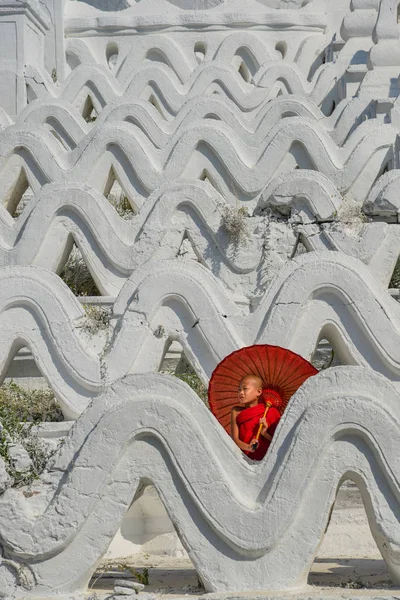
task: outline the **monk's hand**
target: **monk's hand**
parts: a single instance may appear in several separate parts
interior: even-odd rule
[[[259,443],[259,441],[255,438],[253,438],[249,445],[249,451],[252,452],[256,451],[258,447]]]
[[[264,437],[267,432],[268,428],[268,424],[265,417],[261,418],[260,419],[259,424],[262,425],[261,433]]]

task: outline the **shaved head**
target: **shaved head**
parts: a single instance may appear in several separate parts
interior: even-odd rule
[[[242,378],[240,382],[240,386],[246,383],[253,383],[257,388],[261,388],[263,387],[263,383],[262,379],[258,376],[253,374],[249,374]]]

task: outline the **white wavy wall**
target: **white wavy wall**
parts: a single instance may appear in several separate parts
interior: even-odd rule
[[[399,435],[397,418],[400,371],[400,308],[387,290],[400,251],[398,181],[398,92],[393,80],[398,40],[396,13],[390,0],[335,3],[334,12],[321,1],[247,0],[67,1],[63,12],[49,1],[47,12],[32,0],[21,17],[24,26],[11,33],[0,10],[0,30],[16,53],[0,59],[0,378],[4,379],[15,352],[26,345],[57,397],[67,419],[79,419],[53,467],[47,507],[39,518],[24,517],[27,508],[19,491],[8,492],[0,501],[0,534],[4,555],[0,576],[10,596],[25,586],[41,594],[81,589],[111,540],[141,478],[156,485],[184,544],[209,590],[246,589],[253,580],[257,589],[288,589],[302,584],[319,544],[335,487],[346,475],[361,485],[375,539],[396,578],[398,541],[388,537],[388,524],[399,518],[395,456],[382,428],[392,427],[394,440]],[[309,359],[321,338],[329,339],[345,368],[316,377],[309,391],[317,404],[325,398],[316,439],[324,448],[314,475],[307,471],[298,490],[278,455],[307,464],[307,443],[309,397],[301,391],[295,402],[297,434],[285,419],[266,463],[255,468],[244,461],[187,388],[155,375],[117,382],[129,373],[158,372],[169,341],[179,340],[187,358],[205,383],[219,360],[244,344],[271,343],[291,348]],[[81,304],[59,277],[73,242],[77,245],[99,290],[112,307],[111,338],[88,341],[81,328],[86,315]],[[177,433],[156,428],[153,440],[136,404],[152,385],[156,386],[149,405],[155,421],[177,401],[188,431],[201,422],[202,463],[189,465],[181,449],[170,446]],[[112,406],[121,385],[130,408],[128,439],[132,440],[132,454],[119,449],[114,462],[91,441],[95,420],[112,418]],[[339,407],[353,373],[371,379],[379,397],[381,385],[390,390],[391,412],[375,430],[368,419],[373,401],[360,380],[351,380],[352,426],[343,425],[327,400],[333,396]],[[223,485],[232,499],[244,485],[254,490],[251,507],[236,497],[238,514],[250,533],[234,531],[238,515],[218,513],[226,503],[213,487]],[[93,468],[113,473],[115,495],[94,475],[74,486],[82,468],[71,454],[81,448]],[[129,220],[119,216],[107,197],[115,180],[133,209]],[[291,540],[302,540],[302,560],[278,525],[290,497]],[[72,507],[59,509],[54,524],[51,507],[88,493],[85,486],[94,487],[72,520]],[[214,482],[194,492],[190,468],[209,474],[216,469]],[[312,531],[301,508],[307,497],[317,504],[317,524]],[[80,547],[84,556],[73,577],[65,566]],[[100,512],[109,511],[109,521],[95,534],[92,526]],[[282,503],[266,502],[282,478]],[[283,574],[276,565],[290,553],[294,566]],[[245,555],[247,568],[238,576],[232,565]],[[125,423],[123,419],[109,426],[116,436]],[[379,486],[376,479],[390,472],[390,484]],[[192,415],[186,413],[185,395],[195,404]],[[296,458],[291,458],[288,445],[293,436]],[[337,461],[334,474],[328,469],[333,455]],[[27,580],[17,576],[23,562]],[[264,522],[253,513],[266,510]],[[388,48],[386,65],[379,52]],[[212,431],[213,447],[203,428]],[[239,233],[229,224],[240,222]],[[70,474],[57,485],[63,471]]]

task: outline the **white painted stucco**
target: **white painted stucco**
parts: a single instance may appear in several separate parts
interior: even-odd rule
[[[338,485],[347,477],[360,487],[372,535],[394,579],[399,581],[398,439],[399,435],[400,307],[388,289],[400,251],[398,182],[399,178],[400,88],[399,6],[396,0],[87,0],[0,0],[0,379],[16,376],[37,387],[45,380],[53,389],[66,418],[76,425],[43,426],[41,434],[51,442],[65,436],[65,443],[30,495],[25,488],[8,490],[0,496],[0,596],[33,598],[82,592],[101,557],[141,552],[178,556],[187,552],[209,591],[301,590],[323,536]],[[311,359],[321,339],[334,347],[337,367],[319,374],[296,394],[264,462],[249,464],[194,393],[180,381],[158,374],[172,341],[206,385],[217,363],[237,348],[259,342],[285,346]],[[78,300],[58,276],[75,242],[102,297]],[[87,336],[85,302],[105,304],[111,312],[110,331]],[[123,219],[110,202],[111,189],[126,198],[133,212]],[[0,492],[8,485],[4,465],[0,463]]]

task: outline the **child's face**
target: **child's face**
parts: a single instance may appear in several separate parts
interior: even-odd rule
[[[244,378],[240,383],[238,389],[238,395],[239,401],[241,405],[247,405],[256,402],[258,402],[262,389],[256,380],[249,378]]]

